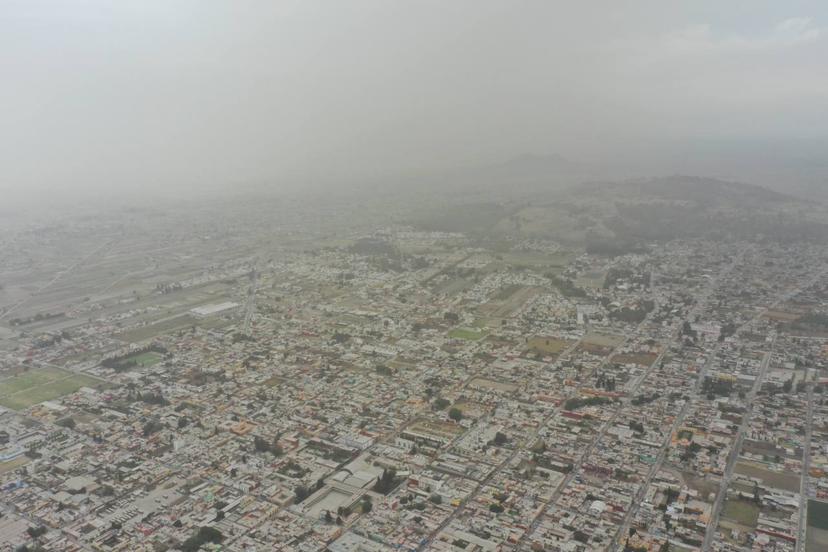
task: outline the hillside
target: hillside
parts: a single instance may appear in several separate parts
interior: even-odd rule
[[[521,195],[519,189],[506,201],[496,204],[453,204],[419,221],[423,228],[530,237],[548,237],[572,244],[611,251],[617,248],[626,249],[643,243],[689,237],[783,241],[828,239],[828,211],[823,204],[809,202],[755,185],[689,176],[671,176],[616,182],[592,182],[563,188],[551,187],[543,194]]]

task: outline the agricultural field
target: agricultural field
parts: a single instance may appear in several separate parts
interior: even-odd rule
[[[82,387],[92,387],[96,388],[101,385],[102,381],[91,377],[54,368],[38,368],[27,372],[0,380],[0,406],[14,410],[23,410],[31,406],[69,394],[73,393]]]
[[[806,552],[822,552],[828,549],[828,502],[813,500],[809,500],[807,514]]]

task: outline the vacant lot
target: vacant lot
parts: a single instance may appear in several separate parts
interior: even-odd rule
[[[83,387],[97,387],[103,384],[101,380],[67,371],[53,368],[38,368],[19,375],[0,380],[0,406],[15,410],[22,410],[36,404],[57,398],[74,392]]]
[[[621,364],[634,364],[646,367],[648,367],[658,358],[657,354],[644,352],[635,352],[631,353],[625,353],[614,355],[611,360],[616,363]]]

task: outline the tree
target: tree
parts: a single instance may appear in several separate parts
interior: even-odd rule
[[[199,528],[197,532],[186,540],[182,545],[181,548],[184,552],[196,552],[204,543],[219,543],[223,540],[223,536],[221,532],[213,527],[204,526]]]
[[[489,508],[490,512],[497,514],[501,513],[504,511],[504,507],[499,503],[498,502],[494,502],[489,505]]]
[[[450,419],[456,421],[454,422],[459,422],[463,417],[462,411],[458,408],[456,407],[452,407],[449,411],[448,416]]]
[[[75,429],[76,423],[72,417],[67,417],[58,420],[54,423],[57,425],[71,429]]]
[[[47,533],[48,529],[44,526],[29,526],[26,531],[29,536],[33,539],[37,539]]]
[[[163,428],[163,424],[160,423],[160,421],[151,419],[145,423],[142,429],[144,437],[148,437],[154,433],[161,430]]]
[[[380,477],[374,487],[374,491],[383,494],[387,494],[394,488],[396,480],[396,471],[393,467],[392,468],[384,469]]]
[[[310,495],[310,491],[305,486],[301,485],[295,488],[294,493],[295,494],[294,503],[297,504],[301,503],[302,501]]]

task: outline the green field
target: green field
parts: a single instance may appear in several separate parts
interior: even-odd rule
[[[722,517],[738,523],[745,526],[752,527],[756,527],[759,514],[759,508],[754,502],[735,498],[728,498],[725,503]]]
[[[812,499],[808,501],[807,514],[807,520],[808,526],[823,530],[828,530],[828,502],[825,502]]]
[[[485,335],[484,333],[465,328],[458,328],[451,330],[448,334],[450,338],[461,339],[469,340],[474,341],[482,339]]]
[[[806,552],[823,552],[828,549],[828,502],[825,502],[812,499],[808,501],[807,514]]]
[[[152,366],[164,359],[160,354],[150,351],[148,351],[126,358],[125,361],[135,361],[139,366],[143,367],[147,367]]]
[[[22,410],[36,404],[57,398],[74,392],[83,387],[99,387],[103,382],[94,378],[54,368],[37,368],[18,375],[0,380],[0,406],[15,410]]]

